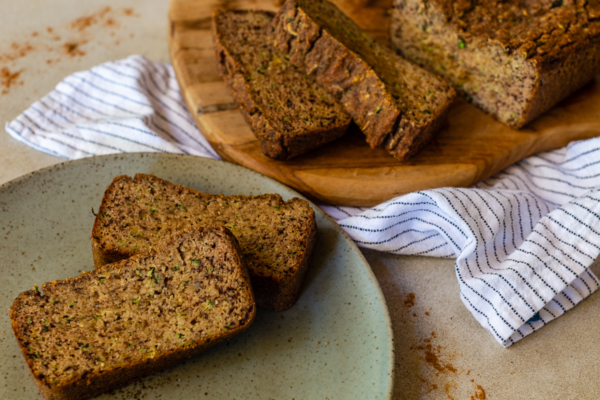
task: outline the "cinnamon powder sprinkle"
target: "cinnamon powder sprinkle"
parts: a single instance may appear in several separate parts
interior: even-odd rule
[[[409,293],[407,296],[407,297],[404,302],[405,305],[409,308],[413,307],[415,304],[415,294],[413,293]]]
[[[454,388],[455,389],[457,388],[457,384],[454,382],[450,383],[446,383],[445,388],[445,392],[449,400],[455,400],[455,398],[451,395],[451,391],[450,388]]]
[[[132,16],[139,17],[139,14],[135,13],[135,10],[132,8],[126,8],[123,10],[123,14],[127,16]]]
[[[63,47],[67,55],[71,56],[72,57],[85,55],[86,53],[79,48],[80,44],[76,43],[72,42],[74,43],[67,43],[63,44]]]
[[[8,68],[4,67],[0,70],[0,85],[3,89],[2,94],[8,93],[8,89],[12,86],[18,84],[22,86],[23,82],[18,80],[23,70],[15,71],[17,72],[11,72]]]
[[[453,365],[449,363],[445,363],[440,360],[439,355],[441,348],[440,346],[434,347],[431,343],[427,343],[416,347],[424,352],[424,358],[427,363],[437,371],[441,373],[447,373],[449,372],[455,374],[457,373],[457,369]]]
[[[103,25],[107,27],[117,27],[119,24],[112,18],[108,18],[104,23]]]
[[[102,19],[109,13],[112,11],[111,7],[105,7],[105,8],[96,13],[78,18],[71,22],[70,27],[75,30],[81,32],[93,25],[98,23]]]
[[[486,393],[484,389],[481,385],[474,383],[475,379],[470,379],[471,384],[475,391],[469,389],[464,387],[464,380],[461,376],[470,375],[471,369],[465,370],[457,368],[453,363],[458,355],[451,351],[436,343],[439,335],[432,331],[429,337],[421,337],[418,344],[410,347],[419,351],[419,355],[426,365],[433,370],[418,378],[422,383],[422,390],[427,394],[439,390],[444,389],[447,399],[453,400],[457,400],[463,396],[471,400],[483,400],[487,399]],[[416,295],[413,293],[409,293],[404,300],[404,305],[409,309],[416,306]],[[413,317],[417,318],[417,312],[412,312]],[[430,316],[429,312],[425,310],[424,315]],[[463,384],[459,385],[462,380]]]
[[[484,400],[486,399],[486,395],[484,390],[481,385],[476,384],[476,391],[474,395],[472,397],[471,395],[471,400]]]
[[[21,43],[13,42],[10,46],[10,51],[0,55],[0,62],[5,63],[11,62],[17,60],[26,56],[35,49],[29,42]]]
[[[0,94],[6,94],[13,85],[23,85],[21,73],[23,68],[14,73],[10,70],[18,69],[20,60],[35,52],[48,52],[44,65],[52,65],[60,62],[61,58],[56,55],[75,57],[85,56],[86,52],[82,47],[88,43],[92,42],[106,46],[119,46],[126,37],[133,38],[135,34],[122,32],[118,37],[114,30],[120,29],[123,24],[118,20],[124,16],[140,17],[133,8],[112,9],[111,7],[105,7],[94,13],[80,17],[61,27],[53,27],[39,28],[26,34],[23,39],[13,42],[4,48],[0,48]],[[101,36],[95,37],[96,31],[91,29],[94,25],[104,28],[105,32]],[[111,38],[110,42],[105,41],[109,29]]]

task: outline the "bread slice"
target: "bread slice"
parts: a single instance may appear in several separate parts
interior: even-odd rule
[[[30,370],[41,393],[46,399],[59,400],[83,399],[107,392],[128,383],[134,379],[150,375],[243,332],[254,321],[256,309],[248,275],[236,239],[225,227],[213,227],[180,231],[155,250],[64,281],[53,281],[20,294],[15,300],[10,311],[13,331]]]
[[[274,159],[287,160],[343,136],[352,120],[339,102],[314,80],[289,63],[288,59],[275,47],[269,34],[273,13],[261,11],[219,11],[213,17],[213,34],[219,70],[246,120],[261,143],[261,148],[264,154]]]
[[[330,2],[323,0],[287,0],[274,20],[274,35],[277,46],[290,57],[290,61],[304,68],[308,74],[316,76],[317,81],[336,95],[366,136],[367,141],[372,148],[383,145],[393,156],[400,160],[406,159],[417,152],[442,125],[449,107],[456,95],[454,90],[441,78],[400,57],[374,40]]]
[[[218,225],[225,225],[237,237],[250,272],[251,279],[258,305],[269,309],[284,310],[292,306],[296,301],[309,266],[316,237],[316,225],[314,213],[308,202],[295,198],[286,202],[278,195],[270,194],[258,196],[229,196],[205,194],[183,186],[173,184],[151,175],[136,174],[135,178],[124,176],[116,177],[106,190],[93,227],[92,242],[95,267],[99,268],[106,264],[148,251],[175,232],[185,228]]]
[[[513,128],[520,128],[593,79],[600,71],[600,1],[499,1],[458,2],[446,0],[395,0],[391,29],[392,43],[403,56],[444,77],[466,98],[501,122]]]

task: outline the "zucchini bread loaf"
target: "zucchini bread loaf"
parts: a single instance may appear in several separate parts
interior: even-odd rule
[[[418,151],[432,136],[441,125],[456,93],[443,79],[404,59],[375,41],[332,4],[325,0],[288,0],[277,14],[273,24],[275,41],[278,47],[289,56],[291,62],[304,68],[309,75],[315,76],[318,82],[336,95],[365,135],[371,148],[383,145],[391,154],[400,160],[404,160]]]
[[[275,47],[269,34],[273,13],[261,11],[219,11],[213,17],[213,34],[219,70],[246,120],[261,143],[261,148],[264,154],[272,158],[286,160],[315,148],[340,137],[346,132],[351,120],[340,103],[313,79],[288,62],[288,58]]]
[[[485,0],[477,1],[417,0],[395,0],[391,32],[393,45],[405,57],[446,78],[461,94],[501,122],[515,128],[522,127],[600,73],[600,0],[575,0],[507,1]]]
[[[316,237],[316,225],[314,213],[308,202],[295,198],[286,202],[278,195],[244,196],[229,196],[205,194],[183,186],[176,185],[151,175],[136,174],[135,178],[124,176],[116,177],[106,190],[93,227],[92,242],[95,267],[99,268],[106,264],[148,251],[179,230],[191,227],[224,225],[237,237],[250,273],[257,304],[263,307],[278,310],[284,310],[292,306],[296,301],[309,266]]]
[[[53,281],[20,294],[15,300],[10,311],[13,330],[23,355],[41,393],[47,400],[78,400],[108,392],[133,380],[159,371],[236,335],[248,328],[255,318],[256,310],[248,274],[235,237],[224,227],[213,227],[180,231],[155,250],[64,281]]]

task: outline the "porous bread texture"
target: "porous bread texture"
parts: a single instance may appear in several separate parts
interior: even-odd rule
[[[273,14],[265,11],[217,11],[213,17],[213,34],[219,70],[246,120],[261,143],[261,148],[264,154],[272,158],[286,160],[311,150],[340,137],[345,133],[351,121],[350,117],[344,110],[341,104],[312,78],[290,63],[285,55],[274,46],[272,39],[269,35]]]
[[[307,201],[294,198],[285,203],[279,195],[271,194],[256,196],[229,196],[205,194],[180,185],[176,185],[151,175],[136,174],[135,178],[124,176],[116,177],[106,190],[94,224],[92,235],[92,245],[96,269],[106,264],[148,251],[179,230],[191,227],[222,225],[230,229],[238,240],[249,269],[257,304],[262,307],[278,310],[284,310],[292,306],[296,301],[309,266],[316,237],[316,225],[314,212]]]
[[[244,331],[254,320],[256,312],[250,281],[235,237],[223,227],[189,229],[176,234],[154,251],[133,257],[98,270],[84,273],[76,278],[46,283],[40,288],[23,292],[14,301],[10,313],[14,333],[29,368],[41,393],[48,400],[73,400],[86,398],[110,391],[133,380],[159,371]]]
[[[408,158],[420,150],[442,125],[449,107],[456,95],[455,91],[441,78],[398,56],[391,50],[381,45],[364,32],[335,6],[326,0],[288,0],[279,11],[273,23],[275,41],[280,50],[289,55],[290,61],[304,69],[339,99],[358,126],[365,133],[368,144],[373,148],[383,146],[400,161]]]
[[[391,28],[392,43],[401,55],[444,77],[466,98],[501,122],[513,128],[522,127],[594,78],[600,71],[600,0],[585,1],[579,0],[510,1],[482,0],[477,2],[437,0],[395,0]]]

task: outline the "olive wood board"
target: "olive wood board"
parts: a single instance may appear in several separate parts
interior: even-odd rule
[[[345,136],[322,147],[288,161],[273,160],[262,154],[258,141],[243,117],[218,72],[211,32],[211,15],[217,8],[278,10],[272,0],[170,0],[168,37],[170,57],[186,103],[198,127],[221,157],[264,174],[296,189],[312,199],[325,203],[353,206],[372,206],[400,195],[419,190],[449,186],[467,187],[476,184],[529,155],[565,146],[571,141],[585,139],[600,135],[600,76],[521,130],[512,130],[462,99],[458,100],[451,108],[446,125],[426,148],[410,160],[402,162],[396,160],[383,149],[371,150],[357,127],[353,124]],[[336,4],[365,30],[383,43],[388,44],[391,0],[336,0]]]

